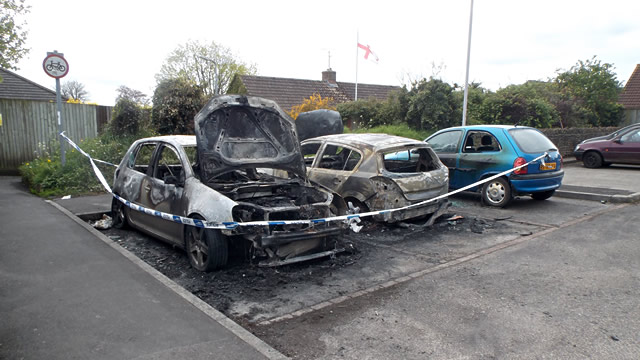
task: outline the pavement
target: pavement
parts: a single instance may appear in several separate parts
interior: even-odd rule
[[[30,194],[17,177],[0,177],[0,359],[174,359],[178,358],[201,359],[277,359],[286,357],[119,246],[56,203],[43,200]],[[79,212],[103,209],[105,196],[79,198],[67,204],[75,204]]]
[[[111,199],[110,194],[45,201],[28,193],[18,177],[0,177],[0,301],[0,358],[97,359],[170,359],[174,358],[273,359],[286,357],[122,248],[78,218],[92,218],[109,210]],[[564,184],[556,195],[596,201],[633,202],[640,200],[640,167],[614,166],[598,169],[584,169],[580,163],[566,163]]]

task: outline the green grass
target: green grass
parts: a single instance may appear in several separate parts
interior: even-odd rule
[[[422,130],[420,131],[409,128],[407,124],[400,124],[398,125],[387,125],[379,126],[368,129],[359,129],[352,131],[345,127],[344,132],[347,133],[383,133],[391,135],[401,136],[422,141],[433,133],[433,131]]]
[[[39,196],[47,198],[68,195],[77,195],[98,193],[105,191],[94,172],[87,157],[81,154],[70,146],[66,146],[66,164],[62,166],[59,146],[55,143],[54,152],[49,153],[43,145],[37,157],[19,167],[23,181],[29,188],[31,192]],[[146,133],[141,133],[136,135],[123,137],[106,134],[95,138],[82,141],[76,144],[95,159],[106,161],[118,165],[132,142],[140,138],[153,135]],[[97,164],[110,186],[115,168],[107,165]]]

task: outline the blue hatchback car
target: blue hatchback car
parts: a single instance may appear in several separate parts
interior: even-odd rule
[[[516,196],[528,195],[537,200],[547,200],[560,187],[564,174],[562,167],[562,158],[555,145],[543,134],[535,128],[520,126],[492,125],[454,127],[441,130],[426,139],[441,160],[449,169],[450,189],[459,189],[483,179],[526,163],[547,152],[544,162],[539,161],[511,173],[507,176],[499,177],[471,190],[480,191],[483,202],[491,206],[504,207]]]

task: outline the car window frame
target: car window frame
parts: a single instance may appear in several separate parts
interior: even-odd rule
[[[433,151],[437,154],[456,154],[461,152],[460,147],[462,139],[465,138],[465,133],[464,129],[451,129],[453,130],[444,131],[440,133],[435,134],[425,140],[431,147]],[[435,149],[430,141],[434,138],[449,133],[453,133],[457,131],[460,135],[453,151],[438,151]]]
[[[181,165],[182,169],[180,176],[178,177],[178,181],[182,182],[186,181],[187,177],[187,172],[185,162],[186,157],[188,161],[188,157],[185,152],[184,156],[182,156],[181,151],[172,144],[165,142],[158,142],[150,165],[149,166],[148,176],[161,182],[166,184],[164,180],[160,178],[156,177],[156,168],[161,155],[165,147],[173,151]],[[189,166],[191,164],[186,164]]]
[[[482,143],[479,147],[474,147],[474,151],[466,151],[466,146],[462,146],[460,152],[464,154],[475,154],[494,153],[498,153],[502,151],[503,147],[497,136],[489,130],[481,129],[470,129],[466,131],[463,142],[462,140],[462,144],[466,144],[468,138],[476,134],[487,134],[491,136],[493,140],[497,145],[498,149],[497,150],[493,150],[477,151],[478,148],[482,147]],[[485,135],[483,135],[479,138],[481,138]]]
[[[146,141],[138,144],[135,149],[131,152],[130,157],[133,155],[133,159],[128,159],[126,165],[127,168],[138,173],[150,176],[151,165],[154,161],[158,147],[159,143],[156,141]],[[142,172],[136,169],[136,165],[143,165],[137,163],[138,156],[141,150],[144,146],[154,146],[152,151],[148,162],[146,165],[147,167],[146,172]]]
[[[348,145],[333,142],[329,141],[325,141],[320,148],[316,154],[313,165],[315,169],[322,169],[331,171],[352,172],[356,170],[360,165],[364,158],[363,152],[356,148]],[[349,150],[349,155],[343,165],[341,169],[330,168],[324,167],[320,167],[322,157],[324,156],[325,152],[330,146],[333,146],[344,149],[339,153],[342,153],[342,151]],[[351,170],[344,170],[347,164],[352,152],[356,151],[360,156],[359,160]]]

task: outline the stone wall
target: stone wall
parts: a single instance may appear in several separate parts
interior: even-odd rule
[[[578,143],[585,139],[608,134],[613,132],[619,128],[617,127],[601,127],[597,128],[568,128],[560,129],[562,128],[540,129],[558,148],[563,157],[567,158],[568,160],[573,158],[572,154],[575,147]]]

